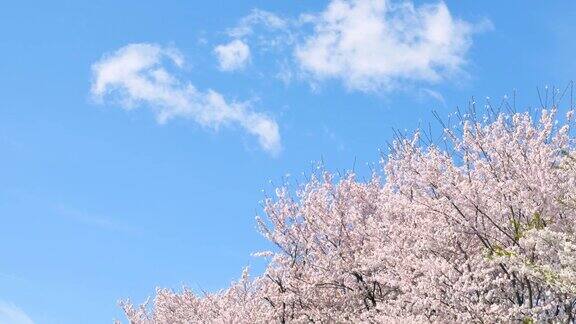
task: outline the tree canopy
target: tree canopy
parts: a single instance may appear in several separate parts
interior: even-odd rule
[[[398,136],[391,146],[390,154],[381,160],[381,169],[368,181],[359,181],[353,173],[339,178],[327,172],[312,178],[294,194],[286,187],[277,188],[276,197],[265,200],[265,217],[257,219],[261,233],[274,245],[272,251],[258,253],[270,261],[264,273],[252,279],[246,269],[241,278],[224,291],[199,295],[188,289],[178,292],[158,288],[152,305],[136,307],[126,301],[122,306],[129,320],[135,323],[240,322],[252,323],[275,322],[488,322],[515,321],[526,322],[555,321],[574,322],[576,314],[576,156],[572,134],[574,112],[570,111],[565,118],[552,109],[541,109],[537,117],[527,112],[488,112],[480,116],[471,111],[461,114],[454,125],[443,125],[444,142],[440,144],[427,140],[427,133],[418,131],[412,136]]]

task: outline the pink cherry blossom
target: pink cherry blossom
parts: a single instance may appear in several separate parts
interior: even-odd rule
[[[370,181],[359,181],[353,173],[338,178],[327,172],[313,178],[294,195],[286,188],[278,188],[275,198],[265,200],[265,218],[257,219],[261,233],[274,245],[271,252],[257,253],[270,261],[262,275],[251,279],[246,269],[239,281],[232,283],[228,289],[215,293],[197,294],[187,289],[179,292],[158,288],[152,304],[135,307],[127,301],[121,304],[131,323],[186,323],[211,322],[256,323],[279,322],[515,322],[575,322],[576,312],[576,155],[572,134],[572,111],[564,123],[556,124],[556,110],[542,110],[536,120],[529,113],[491,114],[481,119],[471,114],[460,119],[461,126],[444,128],[446,144],[424,144],[418,131],[412,138],[399,138],[393,143],[391,152],[382,162],[382,172],[376,172]]]

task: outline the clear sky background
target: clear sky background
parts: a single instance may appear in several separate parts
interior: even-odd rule
[[[52,1],[4,0],[0,6],[0,323],[106,323],[123,316],[116,302],[129,297],[138,304],[153,294],[156,286],[178,289],[184,284],[194,289],[215,290],[223,288],[249,264],[257,274],[264,264],[249,253],[271,247],[256,231],[254,217],[261,212],[260,201],[289,174],[293,181],[303,181],[314,168],[314,161],[323,160],[328,170],[356,169],[360,174],[369,174],[368,164],[377,162],[394,128],[413,130],[420,124],[434,123],[433,109],[445,116],[473,97],[498,101],[516,91],[518,109],[539,105],[536,86],[564,86],[575,77],[576,1],[464,1],[397,3],[382,8],[380,1],[224,1]]]

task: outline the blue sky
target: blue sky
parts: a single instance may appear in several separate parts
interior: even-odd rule
[[[254,217],[261,212],[259,201],[289,174],[292,181],[303,181],[314,168],[314,161],[323,160],[328,170],[355,169],[365,176],[396,128],[410,130],[433,121],[432,109],[445,116],[474,96],[498,101],[516,91],[518,109],[538,105],[536,86],[566,86],[576,71],[574,34],[576,10],[575,2],[475,1],[419,2],[381,6],[381,1],[235,1],[224,4],[213,1],[5,1],[0,7],[0,318],[0,322],[35,323],[103,323],[122,316],[115,301],[129,297],[140,303],[158,287],[216,290],[224,287],[248,265],[261,270],[262,262],[249,254],[270,247],[256,231]]]

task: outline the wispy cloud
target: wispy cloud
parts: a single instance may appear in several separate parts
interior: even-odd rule
[[[289,21],[273,13],[266,11],[258,9],[253,9],[251,13],[241,19],[237,26],[228,30],[228,34],[232,37],[236,38],[240,38],[251,35],[253,33],[256,26],[263,26],[267,29],[274,30],[280,30],[289,28]]]
[[[231,39],[240,41],[251,49],[255,47],[261,52],[277,52],[281,56],[285,56],[286,52],[290,53],[298,33],[298,27],[302,24],[297,20],[285,18],[270,12],[258,9],[254,9],[246,16],[240,19],[236,26],[227,30],[226,33]],[[218,46],[223,46],[226,44],[222,44]]]
[[[218,58],[219,62],[219,66],[222,71],[231,71],[243,69],[250,60],[250,48],[242,41],[237,39],[232,41],[227,44],[220,45],[215,47],[214,51]]]
[[[12,303],[8,303],[6,302],[0,301],[0,323],[19,324],[33,324],[34,322],[25,312]]]
[[[16,275],[9,273],[4,272],[0,272],[0,280],[10,281],[11,282],[28,283],[28,281],[26,279]]]
[[[169,47],[163,47],[155,44],[142,43],[127,45],[110,54],[106,55],[92,66],[94,78],[91,91],[96,100],[115,99],[124,109],[132,109],[140,106],[149,107],[155,114],[159,123],[164,123],[173,118],[182,118],[189,119],[205,127],[217,130],[223,126],[236,126],[257,137],[261,147],[272,154],[277,154],[281,148],[281,142],[278,125],[275,120],[265,114],[256,112],[252,110],[249,103],[243,102],[228,101],[219,93],[213,90],[200,91],[189,82],[180,79],[173,73],[169,72],[170,67],[177,70],[182,68],[184,63],[183,55],[176,49]]]
[[[404,85],[413,83],[434,84],[464,75],[467,57],[474,33],[491,28],[491,23],[485,20],[476,25],[454,17],[444,2],[416,5],[410,1],[366,0],[331,0],[325,9],[317,13],[301,15],[294,19],[284,18],[268,12],[256,10],[241,20],[239,24],[229,32],[230,37],[241,38],[252,47],[251,42],[258,44],[267,43],[261,39],[268,37],[272,42],[283,44],[282,51],[290,53],[293,64],[293,69],[298,76],[314,85],[326,80],[339,80],[349,89],[367,92],[395,89]],[[264,30],[259,35],[256,26],[262,26]],[[287,76],[285,64],[280,75]],[[278,35],[284,38],[279,42]]]
[[[436,100],[442,104],[444,107],[446,104],[446,102],[444,96],[439,92],[431,89],[425,88],[423,88],[422,87],[421,92],[424,96],[430,97]]]

